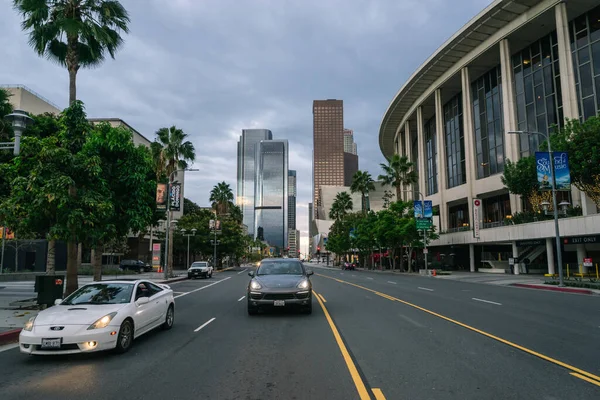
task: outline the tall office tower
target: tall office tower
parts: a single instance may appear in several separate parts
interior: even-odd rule
[[[296,209],[297,187],[297,175],[295,170],[289,170],[288,173],[288,229],[292,230],[296,230]]]
[[[330,100],[313,100],[313,202],[314,218],[319,219],[323,216],[318,215],[319,203],[319,187],[322,185],[333,185],[342,186],[345,184],[344,173],[344,143],[343,100],[328,99]]]
[[[262,140],[256,146],[255,160],[256,164],[255,177],[255,189],[254,193],[255,207],[254,236],[282,250],[287,247],[288,223],[288,140]]]
[[[357,146],[355,142],[354,141],[353,134],[353,130],[348,129],[344,129],[344,152],[352,154],[357,155]]]
[[[236,204],[241,208],[243,216],[243,224],[247,226],[249,234],[254,235],[255,217],[255,182],[256,174],[255,161],[257,144],[262,141],[272,139],[272,131],[265,129],[243,129],[238,144],[237,171],[237,189]]]

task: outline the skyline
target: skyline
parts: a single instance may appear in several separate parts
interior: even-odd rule
[[[78,75],[78,96],[85,104],[90,118],[121,118],[152,141],[158,128],[174,124],[189,134],[197,150],[197,159],[193,167],[210,173],[188,173],[186,196],[201,206],[209,206],[208,193],[213,185],[224,180],[235,186],[236,172],[230,161],[235,159],[236,143],[243,128],[269,128],[280,138],[290,140],[290,167],[298,172],[297,222],[302,238],[302,251],[306,252],[308,228],[308,204],[312,198],[311,137],[311,104],[314,99],[341,98],[345,103],[345,125],[354,130],[354,139],[360,149],[361,167],[375,174],[379,172],[379,163],[384,161],[376,140],[381,119],[392,97],[408,78],[444,41],[491,1],[487,0],[466,0],[458,7],[439,0],[368,3],[364,0],[350,3],[335,0],[325,3],[313,1],[283,3],[238,1],[203,2],[153,0],[143,3],[123,1],[132,19],[130,34],[124,36],[124,46],[116,55],[94,70],[81,70]],[[24,84],[65,109],[67,104],[68,74],[63,68],[37,56],[27,43],[27,35],[20,29],[21,19],[12,8],[12,0],[0,0],[0,44],[5,49],[7,62],[0,64],[0,84]]]

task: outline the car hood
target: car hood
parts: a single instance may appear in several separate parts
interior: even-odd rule
[[[82,304],[80,305],[56,305],[40,312],[37,316],[34,323],[36,326],[55,325],[59,324],[64,325],[90,325],[99,319],[106,315],[119,310],[128,304],[112,304],[100,305]]]
[[[257,281],[264,287],[269,288],[292,288],[296,287],[301,280],[306,279],[303,275],[262,275],[254,278]]]

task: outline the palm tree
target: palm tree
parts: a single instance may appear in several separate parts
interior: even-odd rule
[[[153,158],[157,181],[163,181],[168,178],[170,185],[174,179],[174,172],[180,170],[185,170],[195,159],[195,150],[194,146],[191,142],[186,140],[188,136],[181,130],[172,125],[172,127],[159,129],[156,133],[157,138],[151,144],[151,150]],[[171,226],[169,231],[168,256],[167,265],[168,273],[170,276],[172,272],[173,250],[173,227]]]
[[[338,221],[342,220],[348,213],[348,211],[351,211],[353,207],[353,203],[351,198],[349,194],[345,191],[337,194],[331,207],[329,214],[329,218]]]
[[[105,60],[107,53],[114,59],[116,52],[124,42],[119,32],[129,33],[128,25],[130,21],[128,13],[118,0],[13,0],[13,7],[23,16],[22,29],[29,32],[29,43],[37,54],[55,62],[62,66],[67,68],[69,75],[69,103],[72,104],[76,99],[76,77],[80,68],[93,68],[99,66]]]
[[[378,176],[378,179],[382,181],[384,185],[390,185],[396,188],[396,201],[400,201],[403,190],[406,191],[406,187],[418,182],[418,176],[414,169],[414,163],[410,162],[406,156],[401,156],[395,153],[390,160],[389,158],[388,164],[380,164],[381,167],[384,173]]]
[[[227,213],[229,209],[233,204],[234,197],[230,185],[223,181],[214,186],[210,193],[209,201],[211,201],[213,208],[217,211],[217,215],[222,215]]]
[[[361,192],[362,208],[363,213],[366,213],[368,211],[369,207],[367,203],[367,198],[369,191],[374,191],[375,189],[374,181],[371,176],[367,171],[362,171],[358,170],[355,174],[350,188],[352,193]]]

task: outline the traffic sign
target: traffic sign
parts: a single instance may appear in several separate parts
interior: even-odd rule
[[[416,220],[416,226],[417,230],[426,230],[431,229],[432,225],[432,220],[428,218],[419,218],[417,219]]]

